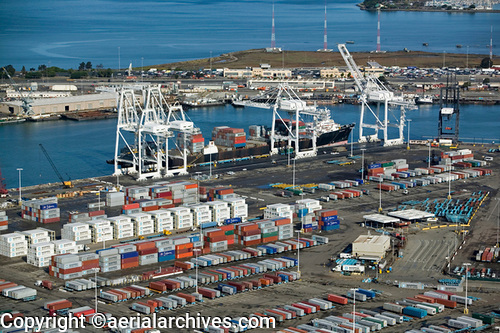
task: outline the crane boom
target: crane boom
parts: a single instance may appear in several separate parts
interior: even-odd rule
[[[65,187],[73,187],[72,184],[71,180],[67,181],[64,181],[63,177],[62,177],[57,168],[50,157],[48,153],[42,144],[39,144],[40,147],[42,151],[46,157],[57,176],[61,182]]]

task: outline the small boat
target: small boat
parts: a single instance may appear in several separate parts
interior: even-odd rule
[[[355,42],[350,40],[345,42],[347,43],[345,44],[354,44]]]
[[[428,46],[429,44],[425,42],[424,41],[423,46]]]
[[[462,48],[462,45],[461,44],[457,44],[456,47],[458,48]]]

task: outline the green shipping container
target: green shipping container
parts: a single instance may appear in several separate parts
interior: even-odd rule
[[[228,235],[234,235],[234,230],[229,230],[225,232],[226,237]]]
[[[279,234],[279,232],[277,231],[275,232],[267,233],[263,233],[261,237],[264,238],[278,236]]]
[[[477,313],[473,313],[472,316],[472,318],[478,319],[482,320],[484,324],[493,325],[494,323],[494,317],[488,315]]]

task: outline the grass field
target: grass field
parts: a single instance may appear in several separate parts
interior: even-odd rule
[[[282,53],[268,53],[263,49],[255,49],[224,54],[220,56],[212,58],[212,68],[234,68],[257,67],[263,63],[270,64],[273,68],[328,67],[346,65],[339,52],[290,51],[285,51]],[[417,51],[413,52],[398,51],[383,53],[355,52],[351,53],[354,59],[359,66],[364,66],[369,61],[375,61],[384,66],[398,66],[402,67],[411,66],[415,66],[421,68],[462,67],[466,67],[467,61],[467,54],[434,53]],[[161,69],[197,70],[201,68],[210,68],[210,58],[189,61],[157,65],[156,67]],[[469,54],[468,59],[469,68],[473,68],[478,67],[481,61],[486,55]],[[499,63],[500,58],[498,56],[493,58],[493,63]]]

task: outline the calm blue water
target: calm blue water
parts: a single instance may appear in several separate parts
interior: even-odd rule
[[[183,1],[154,0],[144,1],[120,0],[23,0],[3,0],[0,12],[0,65],[12,64],[18,71],[23,66],[37,68],[41,64],[66,68],[77,68],[80,62],[91,61],[93,65],[103,64],[107,68],[127,68],[130,62],[136,67],[209,57],[212,50],[214,56],[227,52],[270,46],[272,0],[249,0],[231,1],[227,0]],[[465,52],[468,44],[470,53],[487,54],[490,37],[490,27],[494,26],[494,53],[498,54],[500,35],[500,15],[491,13],[476,13],[382,12],[381,25],[381,49],[390,51],[407,49],[440,52]],[[324,1],[275,0],[276,46],[289,50],[315,50],[323,46]],[[355,44],[349,46],[350,51],[368,51],[376,49],[377,14],[361,11],[354,5],[361,0],[341,0],[328,2],[328,33],[329,47],[334,48],[337,43],[353,40]],[[455,44],[463,44],[463,49],[457,49]],[[423,42],[429,43],[429,47],[422,47]]]
[[[116,119],[106,120],[81,122],[61,121],[4,125],[0,126],[0,168],[9,188],[18,187],[18,173],[15,168],[24,168],[22,175],[23,186],[59,181],[38,145],[42,143],[65,179],[77,179],[112,174],[113,168],[104,161],[113,158],[115,141]],[[248,126],[254,124],[271,126],[272,111],[252,108],[235,109],[231,106],[218,107],[195,109],[187,112],[188,116],[202,131],[205,138],[210,138],[213,127],[224,125],[243,128],[248,132]],[[500,114],[498,106],[483,106],[467,105],[461,107],[461,138],[468,138],[468,141],[486,139],[500,141]],[[419,110],[407,112],[407,118],[411,119],[411,139],[423,139],[437,135],[438,106],[422,106]],[[350,105],[330,106],[334,120],[342,124],[359,122],[359,106]],[[357,127],[353,131],[354,141],[359,136]],[[407,133],[405,128],[405,139]]]

